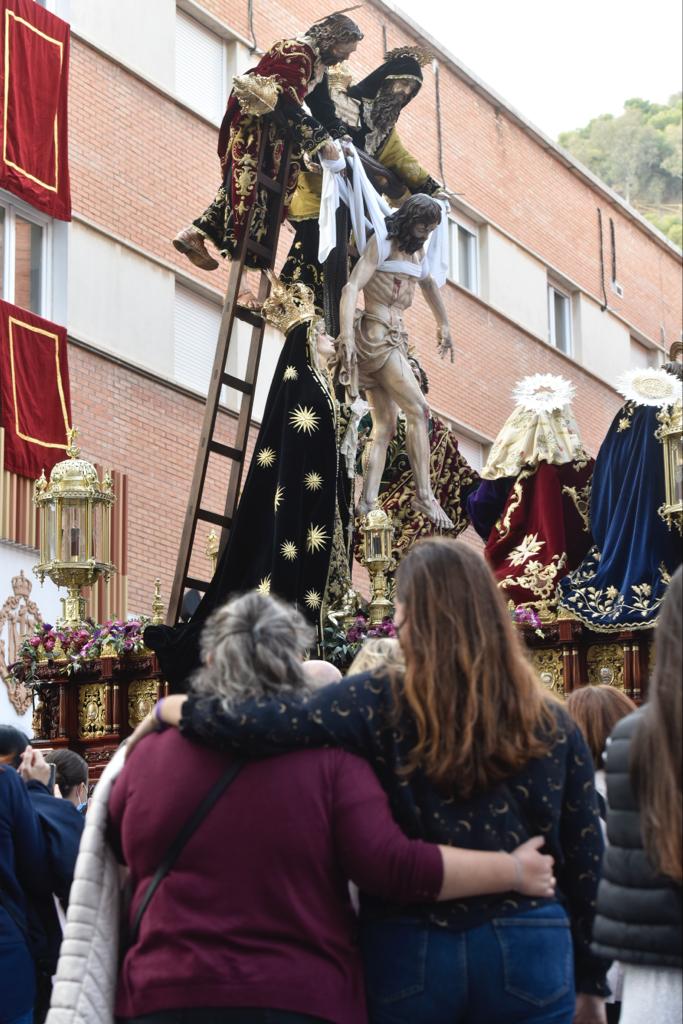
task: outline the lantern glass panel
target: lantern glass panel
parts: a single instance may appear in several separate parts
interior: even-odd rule
[[[86,518],[87,502],[66,500],[62,502],[61,560],[65,562],[85,562],[87,558],[86,543],[87,539],[86,530]]]
[[[111,505],[107,504],[103,509],[102,514],[102,542],[101,561],[107,564],[111,563]]]
[[[57,559],[56,542],[56,520],[57,516],[56,505],[54,501],[42,503],[40,514],[42,518],[43,549],[41,552],[41,561],[46,562],[53,561]]]
[[[97,502],[93,502],[91,516],[91,556],[98,562],[102,562],[102,529],[103,509],[101,503]]]

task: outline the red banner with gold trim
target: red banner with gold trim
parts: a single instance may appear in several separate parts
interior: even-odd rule
[[[66,329],[12,304],[0,300],[0,387],[1,421],[5,431],[5,469],[22,476],[37,478],[44,469],[47,475],[56,462],[64,458],[71,418],[66,339]]]
[[[0,0],[0,60],[2,69],[0,99],[2,107],[0,150],[0,186],[48,215],[65,220],[71,220],[71,207],[68,156],[68,129],[67,118],[69,51],[69,25],[31,0]]]

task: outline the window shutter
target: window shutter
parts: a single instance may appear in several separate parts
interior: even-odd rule
[[[194,110],[215,122],[220,121],[226,105],[227,95],[225,84],[225,44],[223,39],[178,9],[176,13],[175,64],[175,87],[177,96]]]
[[[207,394],[217,344],[219,327],[221,318],[221,307],[216,303],[198,294],[188,287],[176,283],[175,290],[174,329],[174,378],[181,384],[199,392],[203,395]]]

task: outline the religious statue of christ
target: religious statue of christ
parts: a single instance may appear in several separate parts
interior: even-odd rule
[[[401,314],[412,305],[416,283],[420,286],[437,322],[438,350],[443,359],[448,352],[453,362],[453,346],[445,307],[439,289],[432,277],[423,272],[424,244],[443,216],[441,205],[426,194],[416,194],[409,198],[396,213],[386,217],[386,243],[373,235],[351,274],[342,294],[337,355],[340,382],[346,385],[349,396],[354,398],[362,388],[371,408],[373,423],[369,454],[365,462],[362,496],[357,511],[364,516],[377,502],[389,444],[394,436],[398,411],[402,409],[406,419],[406,448],[415,482],[414,508],[429,518],[438,529],[453,529],[453,524],[434,496],[430,481],[429,408],[408,361],[408,337]],[[361,290],[365,299],[365,310],[356,309]]]

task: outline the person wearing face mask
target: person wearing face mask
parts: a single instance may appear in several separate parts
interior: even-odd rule
[[[80,813],[85,813],[88,801],[88,766],[84,759],[74,751],[64,748],[50,751],[45,754],[45,761],[56,766],[56,774],[55,783],[62,798],[73,804]]]

